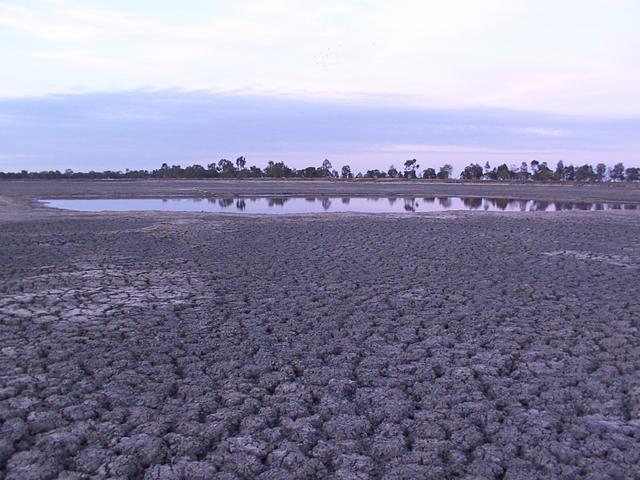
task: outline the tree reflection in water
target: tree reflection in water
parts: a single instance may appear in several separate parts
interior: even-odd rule
[[[406,211],[415,212],[416,210],[419,206],[419,204],[417,203],[415,198],[405,198],[404,201],[404,210]]]
[[[440,206],[446,209],[451,207],[451,199],[448,197],[438,197],[438,201]]]
[[[470,209],[477,209],[481,208],[482,204],[482,198],[472,197],[464,197],[463,196],[462,201],[465,206]]]
[[[282,207],[289,199],[286,197],[269,197],[268,205],[271,207],[273,206],[277,206]]]

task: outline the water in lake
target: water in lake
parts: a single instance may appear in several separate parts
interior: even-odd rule
[[[584,203],[468,197],[314,197],[242,197],[201,198],[99,199],[64,199],[42,200],[48,207],[85,212],[118,211],[169,211],[262,214],[289,214],[339,212],[360,213],[397,213],[430,212],[462,210],[523,212],[532,211],[595,210],[620,209],[635,209],[639,206],[635,204],[605,203]]]

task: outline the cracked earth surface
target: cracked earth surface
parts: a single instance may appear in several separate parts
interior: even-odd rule
[[[555,214],[471,214],[400,217],[350,216],[155,220],[147,217],[54,218],[0,223],[0,477],[9,480],[48,479],[387,479],[609,479],[640,478],[640,307],[640,217],[634,212],[568,212]]]

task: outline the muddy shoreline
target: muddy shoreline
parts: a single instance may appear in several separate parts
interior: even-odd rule
[[[221,195],[243,193],[237,184],[182,182],[163,183],[33,182],[0,182],[0,479],[316,479],[466,479],[636,478],[640,454],[640,306],[637,289],[640,272],[640,216],[637,211],[525,213],[448,212],[416,215],[304,215],[276,217],[170,213],[81,214],[44,209],[32,203],[34,197],[113,195]],[[558,201],[638,201],[638,189],[525,187],[523,197],[554,191]],[[318,188],[313,194],[342,195],[340,184],[320,186],[264,185],[250,193],[300,194],[300,188]],[[451,195],[497,196],[483,188],[441,185]],[[516,185],[500,191],[511,198]]]
[[[48,180],[0,181],[0,195],[24,198],[102,198],[179,197],[189,196],[198,197],[234,195],[257,196],[271,195],[290,196],[388,196],[392,195],[486,197],[562,201],[640,202],[640,184],[634,183],[573,184],[500,183],[490,182],[468,183],[450,183],[415,181],[350,181],[284,180],[230,180],[216,179],[212,180]]]

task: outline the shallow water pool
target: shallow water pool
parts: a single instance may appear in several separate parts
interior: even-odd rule
[[[468,197],[311,197],[251,197],[237,196],[235,197],[203,198],[158,198],[142,199],[138,198],[110,199],[63,199],[41,200],[49,207],[68,210],[87,212],[163,211],[182,212],[204,212],[258,214],[288,214],[338,212],[351,213],[400,213],[472,210],[479,211],[509,211],[513,212],[544,211],[630,209],[638,209],[637,204],[568,202]]]

